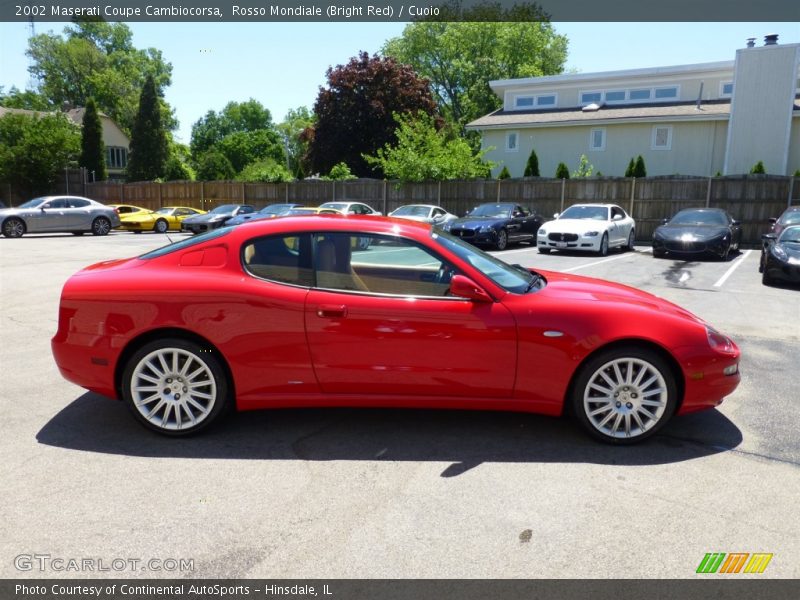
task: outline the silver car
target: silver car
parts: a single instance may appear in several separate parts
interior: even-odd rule
[[[0,229],[3,235],[10,238],[19,237],[26,233],[69,232],[79,236],[88,231],[97,236],[107,235],[111,229],[120,226],[120,218],[116,210],[88,198],[73,196],[46,196],[30,200],[17,207],[0,209]]]
[[[440,226],[447,222],[455,220],[459,217],[446,211],[440,207],[432,205],[414,204],[409,204],[398,208],[388,215],[394,217],[418,221]]]

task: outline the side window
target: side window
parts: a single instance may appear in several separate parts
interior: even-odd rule
[[[89,206],[91,203],[86,200],[75,198],[69,198],[69,208],[84,208]]]
[[[63,209],[68,207],[68,202],[64,199],[56,199],[50,201],[43,206],[43,208],[48,209]]]
[[[313,269],[311,263],[311,238],[309,234],[273,236],[256,239],[244,244],[242,254],[242,261],[245,271],[257,277],[273,281],[306,287],[311,287],[313,283]]]
[[[316,282],[318,288],[400,296],[444,297],[448,294],[450,281],[456,270],[426,249],[408,240],[385,236],[365,236],[361,234],[339,233],[325,233],[317,235],[315,249]]]
[[[618,216],[625,218],[624,217],[624,213],[620,208],[616,207],[612,207],[611,212],[611,218],[613,219]]]

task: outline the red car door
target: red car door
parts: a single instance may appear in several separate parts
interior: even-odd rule
[[[501,303],[480,303],[446,296],[453,269],[430,251],[411,242],[374,236],[368,248],[361,251],[357,242],[361,236],[337,233],[318,236],[316,247],[316,287],[308,293],[305,308],[305,326],[315,373],[323,392],[338,394],[463,396],[491,398],[511,396],[516,375],[517,339],[515,319]],[[337,257],[324,264],[326,243]]]

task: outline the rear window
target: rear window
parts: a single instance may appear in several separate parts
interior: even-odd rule
[[[211,231],[207,233],[191,237],[175,243],[167,245],[155,250],[139,256],[138,258],[145,260],[155,258],[169,254],[173,252],[185,249],[204,242],[224,236],[231,232],[232,228],[219,228]]]

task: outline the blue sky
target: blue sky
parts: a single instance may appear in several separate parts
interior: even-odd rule
[[[387,39],[400,35],[405,25],[401,23],[130,23],[136,47],[157,47],[173,66],[173,82],[166,92],[167,101],[176,108],[180,126],[177,137],[185,143],[189,142],[192,124],[209,110],[219,110],[228,102],[255,98],[271,111],[276,122],[282,120],[288,109],[313,105],[319,86],[325,84],[325,71],[330,66],[344,63],[359,51],[377,52]],[[734,59],[736,48],[743,48],[747,37],[757,37],[759,45],[765,34],[778,33],[782,43],[800,43],[800,23],[594,23],[554,23],[556,30],[569,38],[567,71],[586,72],[673,65]],[[27,23],[0,23],[0,86],[25,88],[29,80],[25,52],[29,30]],[[36,32],[63,31],[64,23],[36,23]]]

